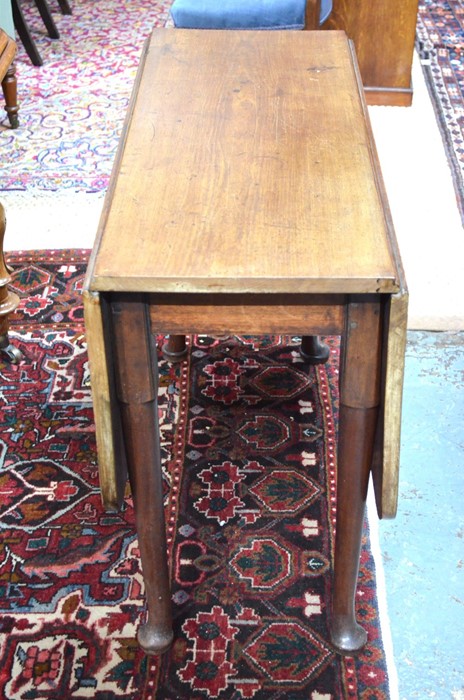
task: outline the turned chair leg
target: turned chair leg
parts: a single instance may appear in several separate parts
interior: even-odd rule
[[[13,62],[7,72],[2,82],[2,88],[5,100],[5,109],[7,113],[10,124],[13,129],[18,128],[19,125],[18,114],[19,109],[17,101],[17,83],[15,62]]]
[[[22,355],[21,351],[10,343],[8,332],[9,328],[9,317],[15,310],[19,304],[19,297],[8,289],[10,278],[9,272],[4,260],[3,249],[4,238],[6,227],[6,220],[3,206],[0,203],[0,353],[6,357],[11,362],[15,364],[20,362]]]

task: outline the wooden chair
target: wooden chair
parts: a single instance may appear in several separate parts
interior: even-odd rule
[[[0,355],[12,363],[16,364],[20,362],[23,356],[21,352],[18,348],[11,344],[9,337],[9,318],[18,306],[20,301],[19,297],[14,293],[10,291],[8,287],[10,280],[10,271],[4,260],[3,248],[4,238],[6,227],[6,221],[4,209],[0,202]]]
[[[34,40],[22,11],[20,0],[11,0],[15,28],[33,65],[38,66],[43,65],[43,61]],[[48,5],[47,0],[35,0],[35,3],[47,30],[48,36],[53,39],[59,39],[59,32]],[[60,0],[60,7],[63,14],[70,14],[71,10],[66,0]]]
[[[247,0],[183,0],[174,0],[171,10],[174,25],[180,28],[207,29],[316,29],[327,20],[332,10],[332,0],[256,0],[252,2]]]
[[[16,53],[16,44],[4,30],[0,28],[0,78],[5,101],[5,107],[11,127],[18,128],[18,112],[19,108],[17,102],[17,81],[14,60]]]
[[[68,0],[58,0],[58,3],[62,14],[66,15],[70,15],[72,14],[72,10],[69,4]]]

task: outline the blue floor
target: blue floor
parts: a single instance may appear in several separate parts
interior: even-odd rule
[[[437,700],[464,700],[464,333],[438,333],[410,332],[408,336],[403,411],[399,509],[397,519],[379,523],[380,546],[384,563],[388,606],[393,642],[393,649],[399,682],[399,699],[404,700],[433,698]]]

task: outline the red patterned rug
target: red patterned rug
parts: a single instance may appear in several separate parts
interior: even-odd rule
[[[458,206],[464,224],[464,9],[463,0],[420,0],[417,25],[417,46],[428,88],[435,110],[453,178]]]
[[[121,513],[108,515],[101,508],[81,295],[88,251],[66,251],[9,254],[13,289],[21,296],[21,305],[11,324],[12,341],[24,352],[24,361],[16,367],[0,362],[1,399],[0,530],[0,697],[17,700],[56,699],[199,700],[203,698],[273,700],[384,700],[389,697],[387,671],[378,614],[374,565],[365,529],[357,609],[370,637],[366,650],[355,659],[336,656],[327,641],[327,610],[329,605],[335,499],[338,343],[332,339],[330,363],[317,368],[306,366],[299,357],[296,338],[281,337],[213,339],[199,336],[191,340],[188,360],[177,366],[160,361],[160,407],[175,636],[173,649],[160,659],[144,657],[134,639],[143,608],[143,588],[130,494]]]

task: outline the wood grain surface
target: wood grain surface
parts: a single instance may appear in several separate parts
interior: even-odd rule
[[[393,105],[410,105],[412,100],[411,72],[414,48],[418,4],[418,0],[375,0],[334,0],[332,14],[324,25],[325,29],[331,30],[335,29],[344,30],[355,45],[368,104]]]
[[[146,51],[143,68],[114,173],[110,205],[106,206],[100,229],[104,232],[93,272],[92,289],[117,291],[338,293],[393,292],[398,290],[390,232],[378,187],[378,165],[358,87],[351,46],[343,32],[227,32],[155,29]]]

